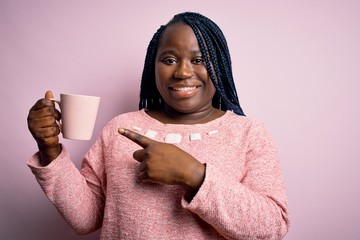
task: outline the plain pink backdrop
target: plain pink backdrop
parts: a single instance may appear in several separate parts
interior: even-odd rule
[[[71,93],[97,95],[102,98],[95,130],[95,137],[108,120],[120,113],[137,109],[139,85],[147,44],[160,25],[165,23],[176,13],[189,10],[203,13],[218,23],[227,37],[233,61],[234,74],[241,103],[246,114],[265,122],[271,132],[278,147],[288,194],[292,225],[286,240],[359,239],[360,209],[359,205],[360,159],[359,143],[360,133],[360,2],[355,0],[241,1],[122,1],[118,0],[100,1],[91,0],[57,1],[35,0],[0,0],[0,82],[1,125],[0,210],[0,239],[98,239],[99,231],[88,236],[76,236],[62,219],[43,193],[26,165],[26,160],[36,151],[36,145],[27,129],[26,119],[29,108],[50,88],[58,98],[60,93]],[[94,138],[90,141],[61,140],[69,149],[75,163],[79,166],[82,157],[93,142]]]

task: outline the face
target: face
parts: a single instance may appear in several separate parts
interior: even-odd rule
[[[155,64],[155,71],[156,83],[158,90],[164,101],[166,107],[181,113],[193,113],[210,111],[212,108],[212,99],[216,91],[214,86],[208,75],[198,42],[192,28],[182,23],[177,23],[167,27],[162,36],[157,53]]]

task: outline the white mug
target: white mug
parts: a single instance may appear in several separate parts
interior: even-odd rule
[[[59,104],[61,112],[61,131],[64,138],[74,140],[90,140],[92,137],[93,131],[95,124],[100,101],[100,97],[95,96],[91,96],[70,94],[60,94],[60,100],[52,99],[51,100]]]

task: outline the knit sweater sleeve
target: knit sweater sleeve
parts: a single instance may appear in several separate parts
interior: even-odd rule
[[[227,173],[219,171],[213,164],[206,164],[206,170],[204,182],[196,195],[190,203],[182,200],[183,207],[193,212],[213,227],[227,239],[280,239],[284,237],[288,230],[289,220],[287,209],[287,201],[280,166],[276,149],[268,132],[262,124],[258,123],[254,123],[249,130],[248,135],[247,148],[244,167],[245,171],[244,176],[230,183]]]
[[[37,153],[28,161],[28,165],[34,174],[36,179],[46,195],[55,206],[59,212],[73,229],[79,234],[86,234],[92,232],[101,227],[102,223],[104,204],[104,200],[99,181],[98,176],[94,170],[86,163],[86,158],[82,163],[88,166],[82,167],[82,172],[79,171],[70,159],[69,155],[64,146],[60,155],[47,166],[43,167],[39,164],[39,154]],[[86,172],[86,178],[83,176],[84,172]]]

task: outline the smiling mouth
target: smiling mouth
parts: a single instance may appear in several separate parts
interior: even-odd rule
[[[196,86],[192,86],[194,87],[171,87],[170,89],[175,91],[182,92],[186,92],[195,90],[195,89],[199,87]]]
[[[169,89],[171,92],[173,97],[178,98],[176,99],[181,99],[190,98],[194,96],[198,93],[201,87],[200,85],[198,86],[175,86],[169,87]]]

